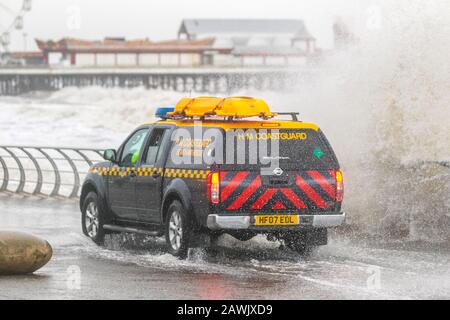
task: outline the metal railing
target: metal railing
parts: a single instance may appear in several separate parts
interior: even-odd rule
[[[80,148],[43,147],[21,146],[0,146],[0,192],[7,191],[17,193],[24,193],[36,195],[69,197],[70,198],[78,197],[81,184],[91,165],[96,162],[102,161],[102,150],[98,149]]]

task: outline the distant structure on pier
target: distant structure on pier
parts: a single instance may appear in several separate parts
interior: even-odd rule
[[[4,65],[11,67],[22,67],[26,66],[35,67],[40,67],[45,65],[44,56],[42,52],[38,51],[12,51],[14,52],[0,53],[0,60],[5,62]]]
[[[306,64],[309,57],[317,54],[315,38],[310,34],[302,20],[226,19],[187,19],[182,21],[178,33],[178,39],[157,42],[146,39],[138,40],[127,40],[123,38],[107,38],[97,41],[79,39],[65,38],[58,41],[35,40],[42,53],[43,63],[50,66],[85,67],[185,67],[274,67],[297,66]]]
[[[39,49],[44,53],[44,62],[51,66],[103,67],[196,67],[203,64],[203,58],[206,51],[214,51],[225,54],[231,50],[228,49],[212,48],[213,39],[191,40],[173,40],[154,42],[147,39],[139,40],[130,40],[128,41],[124,38],[109,38],[99,41],[93,41],[68,38],[57,41],[48,41],[36,40]]]
[[[178,38],[192,40],[207,38],[214,38],[212,48],[221,48],[222,52],[212,51],[207,53],[204,60],[213,65],[269,66],[301,65],[305,64],[308,57],[316,53],[316,40],[310,33],[302,20],[247,19],[184,19],[179,27]],[[223,54],[224,49],[228,49],[231,53]]]

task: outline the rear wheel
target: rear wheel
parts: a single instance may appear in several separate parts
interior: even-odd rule
[[[204,247],[203,249],[204,251],[208,256],[215,257],[217,256],[219,252],[218,247],[218,240],[222,233],[210,233],[209,236],[210,238],[209,245]]]
[[[186,258],[188,253],[191,231],[191,225],[189,219],[185,209],[181,203],[177,200],[174,200],[169,206],[166,218],[165,235],[166,239],[166,243],[169,253],[182,259]]]
[[[82,229],[84,234],[93,240],[96,244],[101,245],[104,243],[105,232],[103,228],[103,220],[104,216],[100,206],[97,194],[94,192],[90,192],[86,197],[84,201],[82,213]]]
[[[281,235],[280,240],[282,240],[287,248],[297,252],[300,255],[304,257],[309,257],[317,246],[313,240],[312,242],[309,236],[308,238],[308,233],[300,232],[292,232],[294,233],[289,233]]]
[[[297,252],[300,256],[305,257],[310,257],[313,252],[316,247],[316,246],[306,243],[305,243],[298,239],[294,238],[291,238],[287,240],[285,239],[284,241],[286,246],[290,249]]]
[[[242,241],[246,241],[250,240],[256,236],[257,235],[253,232],[249,231],[238,231],[236,232],[229,232],[229,234],[238,240]]]

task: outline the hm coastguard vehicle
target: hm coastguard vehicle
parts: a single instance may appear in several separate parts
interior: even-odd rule
[[[224,232],[244,242],[259,234],[265,234],[270,239],[280,240],[288,247],[304,255],[316,246],[327,244],[327,228],[340,226],[345,221],[345,214],[341,209],[343,198],[343,179],[337,159],[327,139],[317,125],[298,121],[296,113],[272,113],[264,100],[244,97],[216,98],[212,97],[182,98],[174,108],[158,109],[156,116],[162,120],[141,125],[132,132],[117,150],[109,149],[104,152],[105,161],[92,166],[84,182],[80,199],[83,233],[98,244],[102,244],[106,233],[129,232],[166,237],[168,252],[183,259],[189,248],[200,245]],[[293,119],[282,120],[287,115]]]

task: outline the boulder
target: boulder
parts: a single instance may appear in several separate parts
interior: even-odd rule
[[[8,275],[27,274],[32,273],[41,268],[48,263],[52,256],[53,252],[52,248],[48,242],[35,236],[20,232],[14,232],[0,231],[0,275]]]

